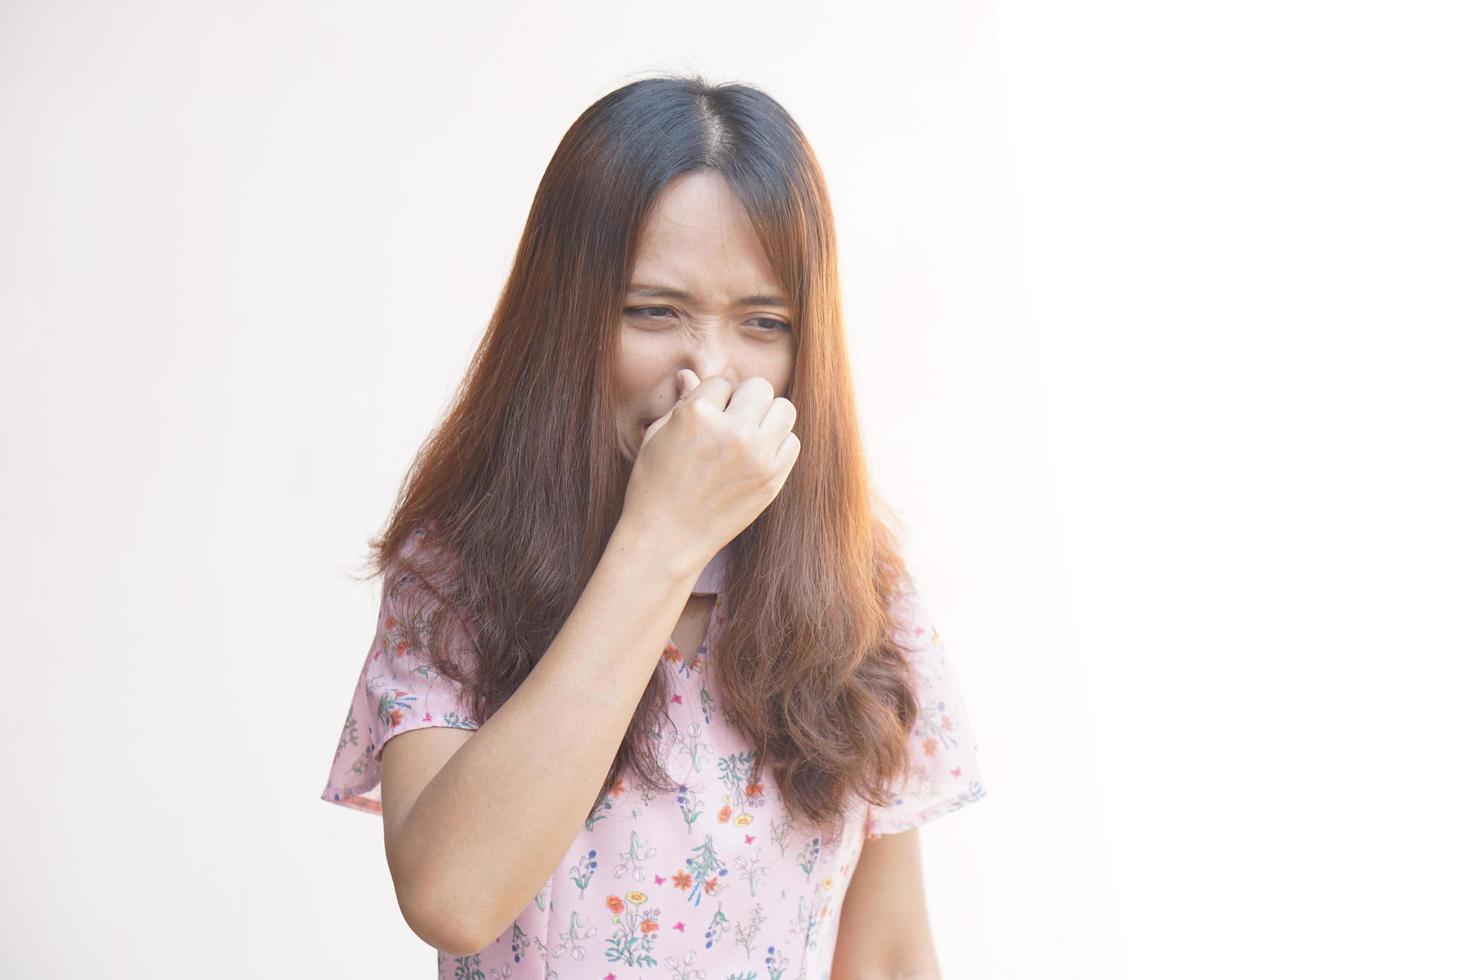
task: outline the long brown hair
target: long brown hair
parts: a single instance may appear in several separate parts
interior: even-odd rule
[[[919,712],[893,604],[911,585],[898,547],[897,519],[869,486],[844,338],[833,215],[822,172],[803,133],[777,101],[753,86],[664,75],[634,81],[601,97],[580,115],[559,144],[536,192],[508,278],[451,408],[412,461],[385,532],[371,540],[373,576],[393,571],[409,534],[425,532],[434,546],[417,552],[411,570],[439,611],[429,652],[437,668],[463,684],[477,719],[488,719],[532,670],[567,618],[599,561],[619,516],[631,465],[619,450],[614,429],[614,384],[621,312],[643,222],[666,184],[686,172],[717,172],[744,204],[779,283],[792,301],[796,359],[787,397],[796,404],[801,456],[768,509],[732,541],[720,605],[723,630],[712,674],[729,716],[756,751],[752,782],[768,771],[792,815],[829,835],[840,834],[855,796],[882,805],[893,780],[907,771],[906,737]],[[663,661],[654,671],[588,821],[627,771],[660,792],[678,789],[659,763],[652,733],[669,697]]]

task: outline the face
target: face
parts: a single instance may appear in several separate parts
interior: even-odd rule
[[[778,398],[786,394],[794,367],[793,311],[778,286],[743,206],[719,174],[691,173],[668,183],[644,227],[622,313],[617,380],[619,445],[629,460],[635,458],[647,424],[668,412],[677,398],[676,372],[683,367],[693,370],[701,380],[720,375],[736,387],[746,378],[760,376],[769,382]]]

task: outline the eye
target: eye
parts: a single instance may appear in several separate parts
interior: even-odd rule
[[[638,316],[643,316],[649,318],[661,318],[651,316],[653,311],[663,310],[672,312],[670,307],[654,307],[626,308],[625,312]]]
[[[648,307],[626,307],[624,312],[634,316],[642,317],[646,319],[667,319],[668,317],[656,315],[659,311],[670,313],[676,313],[670,307],[662,306],[652,306]],[[750,322],[766,324],[761,328],[761,332],[778,332],[791,330],[791,325],[785,321],[772,317],[754,317]]]

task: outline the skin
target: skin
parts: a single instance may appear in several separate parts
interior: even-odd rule
[[[919,828],[866,840],[843,903],[832,965],[831,980],[942,980],[928,916],[922,874]]]
[[[635,459],[647,424],[668,412],[678,398],[676,371],[687,367],[700,377],[723,376],[735,387],[753,375],[767,379],[777,396],[785,397],[794,371],[793,311],[778,284],[744,207],[719,175],[696,173],[677,178],[666,187],[644,228],[623,310],[616,377],[619,446],[629,460]],[[866,841],[843,904],[832,979],[939,978],[924,898],[917,829]],[[707,626],[712,600],[692,595],[673,638],[681,650],[695,650]],[[637,295],[642,286],[672,287],[689,293],[688,297]],[[746,297],[769,294],[776,301],[746,302]]]

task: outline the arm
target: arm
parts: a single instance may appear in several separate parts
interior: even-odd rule
[[[832,968],[832,980],[938,980],[941,976],[928,918],[924,892],[919,837],[916,829],[866,840],[843,902]]]
[[[385,845],[399,905],[410,928],[433,947],[459,955],[477,951],[499,936],[539,891],[581,827],[598,794],[633,715],[702,567],[690,556],[676,555],[638,527],[620,523],[580,598],[544,655],[515,693],[476,730],[422,729],[390,739],[383,750],[382,791]]]

